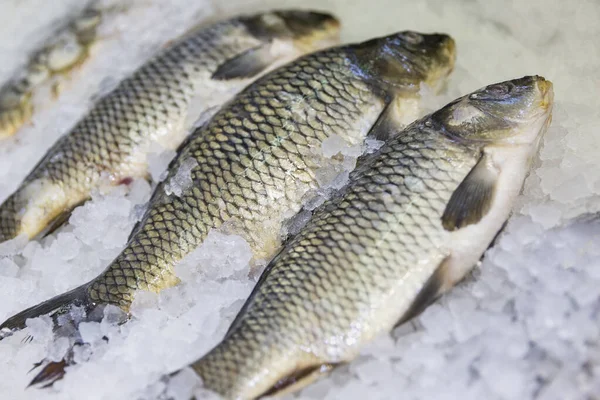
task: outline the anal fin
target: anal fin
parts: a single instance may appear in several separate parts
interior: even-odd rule
[[[407,310],[397,323],[394,328],[412,319],[422,313],[425,309],[439,298],[446,288],[446,280],[449,257],[446,257],[440,264],[432,275],[428,279]]]
[[[53,233],[67,223],[74,209],[85,203],[86,200],[82,201],[75,205],[63,211],[56,216],[36,237],[37,239],[41,239]]]
[[[272,50],[271,43],[267,43],[250,49],[222,63],[213,74],[212,78],[216,80],[224,80],[250,78],[259,74],[271,66],[278,57]]]
[[[296,371],[276,382],[271,389],[260,395],[258,398],[275,396],[278,397],[294,392],[310,384],[319,378],[328,374],[339,364],[334,364],[326,363],[312,366]]]
[[[489,211],[494,198],[497,180],[499,173],[495,167],[489,155],[483,153],[477,163],[456,189],[452,195],[448,203],[442,216],[442,225],[446,230],[451,231],[473,224],[478,223]]]

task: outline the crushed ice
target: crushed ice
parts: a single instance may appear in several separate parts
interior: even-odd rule
[[[181,164],[175,174],[168,181],[165,186],[165,193],[168,195],[173,194],[176,196],[181,196],[184,191],[192,185],[192,171],[198,164],[195,158],[190,157],[182,161]]]
[[[600,288],[600,225],[592,219],[568,225],[564,222],[582,213],[600,210],[600,159],[597,155],[600,114],[597,73],[600,49],[591,38],[598,36],[597,17],[600,5],[586,1],[573,8],[567,1],[548,8],[544,1],[407,2],[400,5],[395,1],[343,3],[293,0],[287,6],[329,8],[338,14],[345,25],[343,41],[356,41],[402,29],[447,32],[457,39],[458,61],[445,95],[435,96],[426,88],[421,88],[426,113],[452,99],[490,83],[527,74],[541,74],[554,81],[557,103],[553,121],[511,221],[474,274],[414,321],[384,335],[362,351],[359,359],[296,395],[302,399],[396,399],[400,394],[407,399],[589,399],[600,393]],[[47,316],[27,321],[27,329],[0,342],[3,376],[0,393],[10,399],[155,399],[159,396],[210,398],[188,368],[166,383],[161,377],[188,364],[209,350],[221,337],[256,282],[245,274],[252,254],[242,238],[211,231],[207,242],[175,268],[182,284],[158,294],[141,293],[136,298],[129,323],[120,326],[123,316],[119,309],[105,307],[102,321],[83,323],[79,332],[89,344],[75,347],[74,356],[79,365],[70,368],[66,378],[49,390],[26,389],[32,364],[44,358],[57,358],[66,350],[64,338],[53,340]],[[54,108],[44,110],[13,140],[0,144],[0,198],[8,196],[50,145],[82,116],[107,80],[114,82],[134,69],[163,44],[217,8],[222,15],[254,10],[263,0],[218,2],[175,0],[166,4],[152,0],[138,3],[101,28],[105,38],[95,51],[102,55],[80,70],[81,78],[66,88]],[[69,224],[43,240],[28,243],[18,238],[0,246],[0,319],[96,277],[119,252],[150,194],[150,184],[140,180],[107,194],[96,194],[92,201],[74,211]],[[44,35],[58,17],[81,2],[65,0],[50,5],[39,0],[1,3],[2,46],[12,63],[1,65],[0,75],[5,78]],[[358,150],[332,137],[322,145],[324,154],[344,159],[337,170],[322,170],[320,180],[340,188],[356,160]],[[175,152],[158,150],[149,161],[153,182],[159,182]],[[299,231],[310,215],[306,210],[288,228],[291,233]],[[376,151],[378,144],[367,142],[361,153]],[[29,334],[34,338],[29,344],[21,343]],[[401,6],[402,13],[390,12]]]

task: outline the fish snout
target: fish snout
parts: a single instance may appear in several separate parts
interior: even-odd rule
[[[536,76],[536,84],[540,99],[540,107],[544,110],[548,110],[552,106],[554,97],[553,86],[552,82],[540,76]]]

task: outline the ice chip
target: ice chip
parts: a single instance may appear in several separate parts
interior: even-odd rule
[[[156,182],[160,182],[166,177],[167,171],[167,167],[171,161],[176,155],[176,151],[169,149],[163,149],[158,146],[155,151],[150,153],[148,156],[148,169],[153,181]]]
[[[364,148],[364,154],[370,154],[375,152],[380,148],[382,147],[385,142],[380,140],[375,139],[375,138],[368,137],[365,139]]]
[[[170,378],[166,390],[166,392],[170,399],[177,400],[189,400],[192,396],[194,392],[201,384],[201,378],[189,367],[181,370],[177,374]]]
[[[0,243],[0,257],[15,255],[19,253],[27,244],[29,241],[26,235],[22,234],[10,240],[6,241]]]
[[[149,182],[145,179],[135,179],[130,186],[129,193],[128,191],[127,197],[130,201],[136,204],[140,204],[144,203],[148,201],[151,194],[151,187]]]
[[[16,277],[19,271],[19,268],[17,264],[11,259],[7,257],[5,258],[0,258],[0,276],[11,277]]]
[[[29,334],[37,341],[42,342],[47,341],[52,339],[53,335],[53,326],[52,319],[48,316],[42,316],[40,317],[26,320],[25,323],[29,331]]]
[[[203,388],[198,388],[194,393],[194,398],[197,400],[222,400],[222,397],[215,393],[211,391],[207,390]]]
[[[295,235],[302,230],[302,229],[311,218],[312,214],[309,210],[302,210],[289,220],[284,228],[285,232],[284,231],[284,236],[290,235]]]
[[[110,324],[118,324],[122,322],[127,318],[127,314],[120,308],[113,305],[109,304],[104,307],[103,312],[103,322]]]
[[[74,259],[79,253],[81,249],[81,242],[77,239],[76,235],[70,232],[62,232],[57,236],[57,240],[53,244],[50,250],[59,254],[62,260],[67,261]]]
[[[184,191],[192,185],[192,176],[191,172],[198,164],[195,158],[191,157],[184,160],[179,167],[175,175],[171,177],[165,186],[165,193],[168,195],[173,194],[176,196],[181,196]]]
[[[80,333],[82,340],[86,343],[93,343],[101,339],[103,335],[102,334],[100,326],[100,323],[96,322],[83,322],[79,324],[78,329]]]
[[[237,235],[227,235],[212,229],[200,247],[186,257],[175,269],[178,276],[187,280],[190,275],[199,270],[204,275],[210,279],[218,279],[230,277],[238,272],[246,270],[252,257],[252,253],[249,245],[243,238]]]
[[[51,361],[57,362],[62,360],[67,352],[71,345],[69,338],[65,337],[59,337],[51,344],[48,350],[47,359]]]
[[[336,134],[332,134],[324,140],[322,141],[321,148],[323,156],[327,158],[330,158],[338,154],[341,154],[345,156],[356,157],[360,156],[362,154],[362,150],[360,145],[351,145],[345,140],[340,136]]]
[[[158,304],[158,294],[152,292],[146,291],[137,291],[135,295],[134,299],[130,308],[130,313],[134,316],[142,313],[147,310],[153,310],[157,308]]]
[[[452,334],[453,318],[449,311],[443,307],[437,304],[433,304],[421,314],[419,319],[427,331],[428,333],[425,338],[428,342],[433,342],[435,343],[442,342],[449,339]]]

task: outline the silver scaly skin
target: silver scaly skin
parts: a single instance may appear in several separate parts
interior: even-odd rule
[[[234,18],[206,26],[199,26],[151,60],[98,102],[86,116],[76,124],[74,128],[55,143],[13,194],[0,205],[0,241],[9,240],[23,233],[30,239],[54,229],[67,219],[73,208],[89,199],[92,191],[107,186],[118,185],[147,175],[147,156],[154,141],[164,148],[176,149],[184,139],[187,131],[184,125],[189,107],[200,96],[204,110],[214,106],[212,98],[237,92],[266,70],[284,62],[337,41],[340,25],[332,15],[290,10]]]
[[[173,271],[176,263],[202,243],[212,228],[242,235],[249,243],[256,258],[270,259],[280,248],[282,240],[280,232],[286,216],[299,210],[308,193],[317,188],[316,172],[326,160],[321,153],[321,143],[333,133],[355,144],[362,141],[373,125],[386,126],[377,122],[381,115],[398,115],[404,100],[416,98],[421,82],[436,84],[448,75],[454,64],[454,41],[446,35],[422,35],[412,32],[404,32],[358,44],[328,49],[301,58],[276,70],[249,86],[218,112],[209,122],[192,133],[170,166],[168,177],[155,189],[144,216],[133,231],[125,248],[101,275],[90,282],[13,316],[0,326],[5,333],[22,328],[27,318],[50,313],[55,317],[65,313],[74,304],[89,309],[112,303],[127,312],[138,290],[160,291],[176,284],[178,280]],[[166,189],[181,168],[191,166],[192,183],[177,196]]]
[[[513,203],[520,190],[541,137],[550,122],[552,103],[552,84],[540,77],[527,77],[489,86],[462,98],[413,124],[395,136],[373,155],[366,156],[351,175],[348,185],[316,211],[302,231],[290,240],[270,263],[221,343],[191,366],[202,379],[204,386],[228,399],[248,399],[281,394],[299,389],[338,365],[349,362],[357,356],[361,347],[376,336],[413,317],[462,278],[478,260],[508,217]]]

